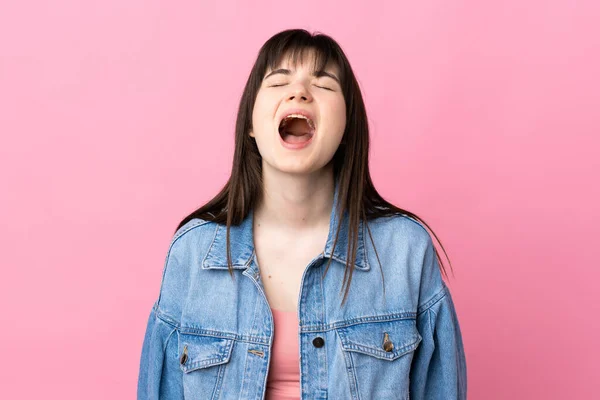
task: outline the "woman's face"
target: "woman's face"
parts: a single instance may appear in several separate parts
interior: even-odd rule
[[[294,68],[290,60],[284,57],[284,61],[274,70],[267,69],[257,96],[252,115],[253,130],[249,133],[255,139],[263,161],[263,170],[270,168],[286,173],[307,174],[320,170],[331,161],[342,139],[346,123],[346,107],[339,80],[339,68],[333,64],[326,66],[323,76],[315,76],[312,70],[314,53],[311,52]],[[296,118],[286,119],[280,133],[280,122],[284,116],[288,115],[292,110],[307,115],[311,120]]]

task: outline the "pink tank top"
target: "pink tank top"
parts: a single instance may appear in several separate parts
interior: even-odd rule
[[[299,364],[298,321],[296,311],[288,312],[272,309],[275,327],[271,359],[267,381],[266,400],[273,400],[277,399],[286,400],[300,400],[300,393],[299,377],[300,375]]]

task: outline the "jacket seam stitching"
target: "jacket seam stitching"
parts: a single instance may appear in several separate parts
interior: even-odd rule
[[[301,332],[306,333],[323,332],[365,323],[373,323],[415,319],[417,313],[411,312],[403,312],[389,315],[382,315],[356,318],[351,320],[334,322],[329,324],[313,325],[307,325],[301,326]]]
[[[427,301],[422,305],[418,307],[417,316],[428,310],[433,307],[433,306],[444,298],[447,294],[447,288],[445,284],[443,282],[442,288],[434,295],[433,295],[431,299]]]
[[[177,330],[175,327],[169,334],[165,342],[163,349],[163,353],[165,353],[168,346],[169,341],[171,338],[171,337]]]
[[[209,254],[211,254],[212,247],[213,247],[217,237],[219,230],[219,224],[216,224],[215,231],[214,229],[213,237],[210,244],[202,261],[202,267],[203,269],[206,265],[206,261],[208,258]]]
[[[156,312],[156,317],[165,323],[174,328],[178,329],[180,326],[176,321],[172,319],[161,311],[158,307],[155,308]]]
[[[427,308],[428,324],[430,333],[433,337],[433,324],[431,320],[432,313],[434,313],[432,309],[431,311],[430,307],[428,310]]]
[[[202,330],[192,330],[180,328],[180,333],[184,335],[188,335],[210,337],[222,339],[233,340],[240,342],[254,344],[268,345],[268,338],[253,338],[246,335],[241,335],[233,333]]]
[[[367,221],[366,220],[363,224],[362,222],[362,228],[361,243],[363,247],[363,258],[365,266],[367,270],[370,270],[370,266],[367,255],[367,246],[365,243],[365,238],[366,234],[365,233]]]

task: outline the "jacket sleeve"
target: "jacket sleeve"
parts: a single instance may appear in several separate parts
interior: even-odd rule
[[[442,280],[430,238],[425,252],[421,284],[421,296],[422,302],[417,311],[417,327],[422,337],[422,341],[415,352],[410,373],[410,398],[418,400],[438,399],[449,400],[463,400],[467,398],[467,375],[466,362],[461,332],[457,315],[449,288]]]
[[[182,372],[179,368],[178,351],[178,334],[177,327],[159,317],[159,312],[156,303],[150,312],[142,347],[138,380],[137,395],[137,400],[168,400],[183,399]]]
[[[200,224],[196,221],[191,221],[176,232],[171,241],[165,260],[158,299],[155,302],[150,312],[143,341],[139,370],[137,393],[137,400],[179,400],[184,398],[183,379],[183,372],[180,367],[178,350],[180,326],[180,320],[189,282],[190,266],[196,254],[188,250],[197,246],[190,235],[184,234]]]

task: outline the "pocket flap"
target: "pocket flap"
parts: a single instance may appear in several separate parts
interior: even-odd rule
[[[357,352],[372,356],[378,358],[391,361],[396,359],[407,353],[415,350],[418,346],[422,339],[417,329],[415,319],[404,319],[400,320],[362,323],[337,329],[341,342],[343,350]]]
[[[205,368],[229,362],[234,340],[226,338],[182,333],[179,336],[178,351],[181,370],[187,373],[198,369]]]

